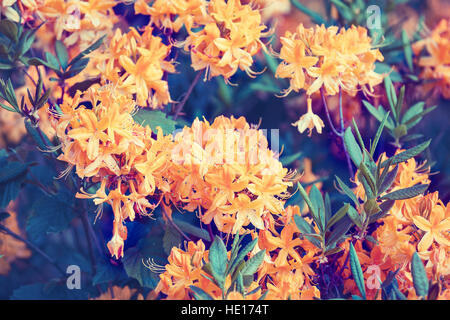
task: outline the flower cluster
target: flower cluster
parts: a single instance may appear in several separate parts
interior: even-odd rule
[[[260,298],[264,293],[267,299],[295,299],[293,300],[320,298],[320,292],[311,279],[315,273],[311,267],[316,261],[317,248],[307,240],[301,240],[297,229],[293,221],[293,215],[300,214],[299,207],[288,207],[282,212],[282,216],[278,221],[282,227],[280,232],[265,230],[251,233],[254,239],[258,235],[258,243],[250,254],[250,258],[257,252],[264,249],[266,253],[262,264],[259,268],[256,278],[247,287],[247,293],[244,298],[239,292],[232,291],[227,295],[226,299],[240,299],[255,300]],[[185,251],[178,248],[173,248],[168,259],[168,264],[162,268],[154,265],[148,266],[154,271],[161,271],[159,284],[154,292],[153,297],[161,293],[168,299],[191,299],[193,295],[189,287],[193,285],[202,289],[215,299],[222,299],[220,287],[213,283],[203,267],[208,263],[208,252],[200,239],[197,243],[189,242]],[[231,274],[225,280],[225,288],[229,288],[231,281]]]
[[[230,77],[234,75],[238,69],[245,71],[249,76],[253,77],[256,73],[250,68],[253,64],[253,56],[257,54],[260,50],[265,48],[261,38],[266,37],[269,32],[263,32],[267,27],[262,23],[260,14],[258,10],[254,9],[249,5],[245,5],[237,0],[211,0],[207,8],[207,18],[201,25],[201,30],[196,32],[192,31],[184,42],[184,49],[190,53],[194,70],[206,70],[205,79],[209,79],[221,75],[228,83]]]
[[[135,102],[127,96],[119,93],[110,86],[105,88],[96,89],[92,88],[84,95],[86,101],[82,101],[79,92],[71,102],[65,102],[61,107],[62,114],[58,114],[58,122],[56,126],[56,132],[62,143],[62,153],[59,159],[69,164],[67,172],[75,165],[77,175],[82,178],[89,178],[94,182],[101,182],[100,188],[93,194],[89,194],[82,189],[76,196],[80,198],[93,198],[95,203],[99,206],[99,214],[104,203],[110,204],[114,212],[114,220],[113,239],[107,244],[111,254],[118,258],[123,256],[123,244],[127,236],[126,228],[123,224],[126,219],[133,221],[137,213],[142,214],[147,214],[147,209],[154,209],[155,205],[147,197],[155,194],[156,190],[168,190],[168,185],[162,175],[168,156],[165,146],[170,137],[163,137],[161,129],[153,136],[150,127],[144,127],[134,122],[131,114],[135,107]]]
[[[188,31],[197,26],[206,19],[206,12],[207,2],[204,0],[160,0],[153,1],[149,4],[146,0],[137,0],[134,4],[134,8],[136,13],[150,16],[150,24],[155,26],[160,29],[167,30],[175,32],[179,32],[184,25]]]
[[[292,183],[287,180],[288,172],[277,159],[274,153],[269,149],[267,140],[261,131],[250,127],[243,117],[239,119],[220,117],[211,125],[206,121],[195,120],[191,128],[186,127],[172,139],[171,135],[163,136],[161,129],[155,137],[150,128],[135,123],[131,115],[135,107],[133,100],[110,87],[91,89],[85,94],[87,100],[82,102],[79,92],[71,103],[63,103],[56,128],[57,134],[62,142],[62,154],[59,159],[69,164],[67,171],[75,166],[78,177],[89,178],[102,184],[95,194],[87,194],[83,189],[78,198],[93,198],[97,206],[109,202],[115,214],[113,238],[108,245],[112,254],[118,258],[123,255],[123,242],[126,238],[126,229],[122,223],[127,219],[134,220],[136,212],[147,215],[147,209],[154,209],[162,200],[166,211],[170,214],[170,203],[178,205],[189,211],[205,209],[200,219],[208,225],[213,219],[219,230],[229,233],[244,232],[243,226],[251,224],[261,230],[273,225],[273,215],[281,214],[287,189]],[[92,104],[92,110],[85,105]]]
[[[147,25],[141,34],[134,28],[130,28],[129,33],[123,34],[120,29],[116,29],[116,31],[105,50],[93,59],[95,68],[92,72],[100,75],[104,84],[112,84],[116,86],[118,90],[122,91],[130,95],[135,95],[137,104],[143,107],[147,106],[154,109],[161,107],[172,101],[170,95],[167,82],[164,78],[166,72],[175,73],[173,62],[167,60],[172,46],[163,43],[161,38],[152,34],[153,28]]]
[[[251,127],[242,116],[240,119],[219,117],[212,124],[195,120],[192,126],[175,135],[173,152],[175,184],[173,189],[179,196],[186,210],[194,210],[200,207],[207,210],[201,216],[201,220],[208,225],[213,219],[215,224],[221,231],[229,233],[243,232],[242,227],[250,224],[259,229],[263,229],[272,224],[272,215],[280,214],[283,209],[283,199],[287,194],[287,188],[293,184],[286,179],[290,176],[287,169],[283,167],[272,150],[268,149],[268,142],[262,131]]]
[[[397,201],[387,217],[383,218],[382,223],[372,234],[378,245],[371,242],[358,240],[354,245],[361,263],[364,269],[375,266],[380,269],[380,280],[384,282],[390,271],[398,269],[399,289],[410,299],[417,298],[412,281],[411,268],[411,260],[413,253],[417,251],[425,264],[425,269],[429,278],[433,281],[440,283],[442,290],[441,296],[448,296],[449,292],[450,258],[449,254],[450,244],[450,238],[448,232],[450,228],[450,204],[444,205],[440,199],[438,193],[434,192],[426,195],[420,195],[410,199]],[[420,182],[425,183],[429,182],[428,177],[428,171],[423,166],[418,166],[414,159],[410,159],[405,163],[400,163],[396,179],[390,191],[410,187]],[[353,281],[345,281],[345,287],[348,292],[356,293],[357,289]],[[362,186],[358,182],[357,194],[363,197]],[[348,252],[349,241],[340,245]],[[377,290],[369,290],[369,295],[374,298]],[[345,255],[340,258],[340,264],[344,263]],[[365,278],[371,277],[371,273],[366,273]],[[346,270],[344,276],[349,274],[350,270]]]
[[[431,83],[425,85],[427,90],[438,88],[441,92],[444,98],[450,99],[450,21],[443,19],[440,22],[431,33],[431,35],[413,44],[412,48],[417,56],[425,48],[428,55],[420,58],[419,57],[418,64],[422,69],[422,71],[419,77],[425,80],[435,80]]]
[[[292,91],[298,91],[305,88],[308,97],[323,88],[327,95],[336,95],[341,89],[354,96],[360,88],[364,93],[371,94],[375,86],[382,82],[383,76],[374,71],[376,61],[382,61],[383,57],[380,51],[372,48],[371,39],[367,34],[367,28],[353,26],[348,29],[333,27],[318,26],[307,29],[300,23],[295,33],[288,32],[280,39],[282,44],[280,55],[282,61],[277,70],[276,77],[290,79],[290,87],[283,93],[287,95]]]
[[[114,14],[113,7],[122,1],[114,0],[91,0],[81,1],[73,0],[69,1],[59,0],[44,0],[39,2],[40,5],[36,8],[34,22],[38,25],[45,21],[45,23],[37,31],[39,42],[36,46],[44,48],[50,46],[56,40],[60,40],[69,48],[72,55],[76,55],[93,43],[102,36],[106,34],[111,35],[113,31],[113,25],[119,21],[119,17]]]

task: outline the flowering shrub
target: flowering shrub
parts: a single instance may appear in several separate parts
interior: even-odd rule
[[[367,9],[364,1],[314,1],[174,0],[168,1],[20,0],[0,2],[0,299],[165,299],[268,300],[343,299],[448,299],[450,295],[450,207],[448,203],[448,159],[446,114],[449,95],[449,16],[438,22],[426,18],[413,30],[405,23],[392,24],[383,14],[377,24],[365,20],[363,13]],[[413,12],[423,10],[424,3],[396,0]],[[389,5],[381,11],[396,17],[401,10]],[[32,271],[38,268],[40,276],[37,280]]]

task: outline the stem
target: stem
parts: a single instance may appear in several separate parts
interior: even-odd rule
[[[33,250],[39,254],[59,271],[63,277],[66,277],[66,274],[56,262],[55,260],[51,258],[45,253],[40,249],[29,241],[25,239],[19,235],[15,233],[6,227],[0,224],[0,230],[18,240],[23,242],[24,243]]]
[[[167,214],[165,211],[166,210],[162,210],[163,213],[166,218],[169,222],[177,231],[178,232],[188,241],[191,241],[191,239],[181,230]]]
[[[320,91],[322,98],[323,103],[327,118],[329,124],[333,132],[336,136],[340,137],[342,134],[337,131],[332,121],[328,107],[326,99],[323,88],[321,88]]]
[[[173,120],[175,120],[178,118],[179,114],[187,101],[192,92],[194,88],[198,82],[201,76],[201,72],[198,72],[185,95],[182,101],[176,105],[176,108]]]
[[[341,139],[342,145],[345,152],[346,159],[349,172],[351,179],[354,175],[352,165],[349,154],[344,142],[344,131],[345,131],[343,114],[342,97],[342,90],[343,89],[339,88],[339,114],[340,132],[335,128],[331,118],[323,88],[320,89],[320,90],[325,110],[329,124],[334,134]]]

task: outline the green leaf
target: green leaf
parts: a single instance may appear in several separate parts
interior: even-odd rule
[[[360,228],[362,228],[362,223],[360,215],[356,209],[351,206],[349,206],[348,211],[348,215],[354,224],[355,224]]]
[[[334,226],[332,233],[326,238],[326,244],[327,248],[332,248],[343,239],[346,235],[346,234],[350,229],[353,225],[353,223],[349,217],[345,216],[339,220]]]
[[[68,52],[65,46],[60,40],[56,40],[55,45],[55,49],[56,55],[61,66],[63,71],[67,69],[68,65],[68,61],[69,57]]]
[[[296,8],[301,11],[312,18],[313,21],[318,24],[325,24],[326,22],[324,18],[318,13],[317,12],[310,9],[301,3],[297,0],[291,0],[291,2],[295,8],[296,6]]]
[[[404,124],[410,120],[414,117],[419,114],[424,110],[425,102],[421,101],[421,102],[416,103],[410,107],[405,112],[402,118],[402,119],[401,123]]]
[[[147,268],[145,262],[151,259],[160,265],[165,265],[167,262],[166,257],[167,257],[163,250],[162,241],[162,230],[159,224],[152,228],[156,231],[149,233],[147,237],[141,239],[135,247],[128,248],[124,253],[124,257],[122,261],[125,271],[128,276],[137,280],[141,286],[151,289],[155,288],[159,281],[159,276]]]
[[[182,237],[178,231],[173,227],[168,224],[166,224],[164,230],[163,243],[163,247],[166,254],[168,255],[170,254],[173,247],[178,247],[181,245],[182,241]]]
[[[431,140],[427,141],[400,153],[390,158],[392,161],[391,165],[395,165],[399,163],[407,161],[407,160],[416,156],[426,149],[430,144]],[[382,167],[386,167],[388,164],[388,160],[386,160],[382,163]]]
[[[341,1],[339,0],[331,0],[331,1],[335,6],[338,11],[345,20],[350,21],[353,19],[353,12],[351,8]]]
[[[393,183],[394,182],[397,175],[399,166],[397,165],[396,164],[395,168],[387,173],[382,181],[380,181],[380,184],[378,190],[378,194],[376,195],[380,195],[390,188]],[[390,168],[386,168],[383,170],[387,170]]]
[[[336,180],[338,183],[339,187],[344,193],[346,195],[352,200],[356,207],[360,206],[359,205],[359,202],[356,196],[350,188],[337,176],[335,176]]]
[[[320,227],[319,225],[319,221],[318,214],[315,209],[315,207],[312,203],[308,195],[303,187],[299,182],[298,184],[298,188],[299,192],[303,199],[306,203],[307,204],[310,211],[312,217],[315,223]]]
[[[33,213],[28,218],[26,227],[27,233],[31,239],[41,239],[50,233],[58,233],[68,228],[70,223],[76,216],[74,209],[74,200],[73,195],[68,191],[60,191],[57,195],[53,196],[42,195],[32,206]]]
[[[363,175],[371,190],[371,194],[376,195],[377,192],[376,187],[376,181],[374,177],[370,171],[364,163],[365,162],[361,162],[359,169],[360,173]]]
[[[388,112],[387,112],[384,117],[379,126],[377,131],[373,142],[371,146],[370,155],[373,157],[374,154],[378,143],[388,118],[390,113]]]
[[[310,190],[309,197],[311,201],[311,203],[314,207],[314,211],[317,212],[318,219],[319,223],[319,227],[320,231],[325,229],[325,207],[323,198],[321,193],[318,188],[314,185],[313,185]]]
[[[24,164],[17,162],[9,162],[2,166],[0,170],[0,208],[4,208],[7,207],[10,201],[15,199],[20,191],[23,183],[26,177],[28,170],[28,164]]]
[[[425,269],[423,264],[417,252],[416,251],[413,255],[411,263],[411,271],[413,279],[413,283],[417,296],[420,296],[424,298],[428,295],[429,284]]]
[[[384,79],[385,88],[387,97],[389,102],[389,105],[393,116],[396,121],[398,122],[399,116],[396,111],[397,99],[395,88],[389,76],[386,76]]]
[[[214,277],[221,287],[222,290],[225,282],[226,272],[228,262],[227,255],[227,251],[222,239],[216,236],[209,250],[209,254],[208,256],[211,267],[212,272]]]
[[[144,126],[148,125],[156,133],[155,129],[159,126],[162,130],[164,134],[172,134],[175,129],[176,121],[172,120],[172,117],[166,117],[166,114],[158,110],[151,110],[147,108],[140,108],[138,112],[136,112],[133,118],[139,124]]]
[[[263,261],[265,256],[265,250],[262,250],[257,253],[245,263],[245,265],[241,272],[243,276],[252,276],[257,272]]]
[[[186,233],[207,241],[211,241],[208,231],[205,230],[195,226],[187,222],[181,220],[175,219],[173,219],[173,221],[182,231]]]
[[[103,42],[104,38],[105,40],[106,35],[104,35],[93,44],[83,51],[73,59],[71,61],[68,65],[72,65],[76,63],[87,55],[89,54],[100,47]]]
[[[349,209],[350,205],[347,203],[346,203],[334,214],[328,222],[327,224],[326,231],[330,229],[330,228],[344,217],[347,213]]]
[[[50,52],[46,52],[45,54],[46,60],[46,66],[47,66],[52,69],[59,72],[60,70],[60,65],[57,58],[52,54]]]
[[[412,187],[402,189],[394,191],[385,195],[380,198],[383,200],[387,199],[390,200],[398,200],[409,199],[417,196],[424,193],[430,185],[423,184],[419,184]]]
[[[17,25],[13,22],[9,20],[5,19],[2,19],[0,22],[0,33],[1,33],[11,40],[15,42],[17,42],[18,38],[18,30]]]
[[[258,241],[258,238],[255,238],[250,242],[240,251],[239,252],[234,260],[230,261],[231,265],[228,271],[228,272],[233,274],[235,270],[235,269],[244,259],[247,255],[247,254],[251,252],[256,245]]]
[[[344,143],[349,154],[354,164],[358,167],[359,167],[361,163],[363,158],[362,156],[362,152],[352,132],[351,127],[349,127],[345,130],[344,137]]]
[[[188,287],[190,288],[190,289],[193,293],[195,299],[198,300],[214,300],[211,296],[202,289],[196,286],[192,285]]]
[[[366,108],[379,122],[383,122],[384,117],[387,113],[382,106],[379,106],[377,110],[372,104],[371,104],[367,101],[363,100],[363,103]],[[385,125],[390,131],[394,130],[395,126],[393,121],[391,117],[389,116],[386,121]]]
[[[306,238],[317,247],[321,249],[321,245],[319,241],[314,237],[310,236],[311,234],[315,234],[315,232],[312,226],[302,217],[298,215],[294,215],[294,220],[297,227],[302,234],[304,234],[305,238]]]
[[[352,274],[356,284],[364,300],[365,298],[366,300],[366,295],[364,279],[360,263],[357,255],[352,243],[350,243],[350,249],[349,253],[350,257],[350,265]]]
[[[387,199],[390,200],[401,200],[413,198],[419,195],[424,193],[428,188],[429,184],[419,184],[412,187],[402,189],[394,191],[385,195],[380,198],[383,200]]]
[[[282,166],[287,166],[289,165],[301,157],[303,153],[302,152],[298,152],[292,155],[280,158],[280,162],[284,165]]]
[[[404,51],[405,58],[407,62],[408,67],[411,72],[413,72],[413,55],[409,38],[405,30],[403,28],[402,33],[402,39]]]
[[[427,114],[433,111],[437,108],[437,106],[433,106],[426,109],[420,113],[415,115],[410,119],[406,121],[405,121],[404,125],[409,129],[413,127],[420,122],[423,117]]]

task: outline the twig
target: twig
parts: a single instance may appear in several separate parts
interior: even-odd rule
[[[349,172],[351,179],[354,175],[353,168],[351,163],[349,154],[344,141],[344,131],[345,131],[343,114],[342,97],[342,90],[343,89],[339,88],[339,113],[340,131],[337,130],[334,125],[331,118],[326,99],[325,94],[323,88],[320,89],[320,90],[328,122],[331,128],[333,133],[338,137],[339,137],[342,143],[343,148],[345,152],[346,159]]]
[[[188,241],[191,241],[191,239],[177,226],[173,220],[169,217],[165,211],[166,210],[162,210],[163,213],[166,218],[173,227]]]
[[[176,105],[176,108],[173,119],[175,120],[178,118],[179,114],[183,108],[188,99],[192,92],[194,88],[198,82],[201,76],[201,72],[198,72],[187,91],[181,102]]]
[[[342,134],[337,131],[332,121],[328,107],[325,95],[322,87],[320,90],[320,91],[322,98],[323,103],[327,118],[329,124],[333,132],[336,136],[341,137]]]
[[[23,242],[24,243],[33,250],[35,251],[51,264],[60,272],[63,277],[66,277],[66,274],[56,262],[55,260],[51,258],[45,253],[40,249],[29,241],[25,239],[19,235],[15,233],[8,228],[0,224],[0,230],[18,240]]]

